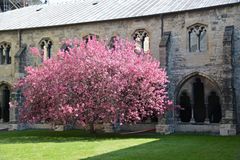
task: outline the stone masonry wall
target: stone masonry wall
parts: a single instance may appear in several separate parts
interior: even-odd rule
[[[234,88],[235,94],[236,100],[235,98],[236,107],[236,111],[238,126],[238,132],[240,132],[240,98],[240,22],[240,8],[237,8],[236,6],[236,12],[234,14],[236,15],[233,18],[234,28],[235,26],[234,33],[234,53],[233,58],[234,76]]]
[[[140,18],[121,20],[108,21],[104,22],[88,23],[76,25],[53,27],[36,29],[26,30],[22,31],[22,43],[26,43],[30,46],[39,46],[38,44],[43,37],[49,37],[53,42],[53,52],[56,53],[61,46],[61,42],[65,39],[71,38],[69,39],[77,38],[81,39],[85,36],[91,33],[92,34],[98,35],[101,39],[106,40],[109,42],[112,36],[118,36],[132,40],[132,35],[136,29],[144,29],[149,32],[150,42],[150,48],[156,58],[160,59],[159,58],[158,46],[161,38],[161,22],[159,16],[154,16],[156,17]]]
[[[5,83],[7,83],[11,85],[14,82],[15,78],[15,61],[14,56],[16,52],[17,52],[19,48],[18,37],[18,32],[16,31],[6,31],[4,32],[0,32],[0,43],[3,42],[10,42],[11,46],[10,54],[12,61],[12,63],[7,65],[0,65],[0,82]]]
[[[171,45],[169,49],[168,56],[168,72],[169,78],[171,82],[170,88],[170,95],[172,98],[176,98],[176,90],[178,90],[179,85],[182,80],[187,76],[195,72],[200,73],[206,77],[216,82],[220,89],[222,101],[223,123],[235,123],[236,117],[234,113],[234,99],[232,79],[233,77],[232,73],[231,52],[225,53],[223,46],[224,33],[226,26],[235,26],[239,26],[240,22],[236,20],[239,14],[239,4],[233,7],[231,6],[223,8],[215,8],[188,12],[175,14],[165,15],[164,18],[164,32],[171,31]],[[188,27],[197,23],[201,23],[207,26],[207,51],[203,52],[189,52],[188,45],[188,34],[187,27]],[[240,84],[239,77],[239,64],[235,71],[235,75],[234,79],[237,79],[234,84],[236,89]],[[234,55],[238,51],[239,50],[237,46],[234,51]],[[235,34],[235,38],[239,36],[238,30]],[[239,89],[237,89],[237,93],[239,96]],[[236,27],[237,31],[240,27]]]

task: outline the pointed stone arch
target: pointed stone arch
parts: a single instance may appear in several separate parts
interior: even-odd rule
[[[46,60],[52,57],[52,49],[53,43],[52,39],[51,39],[48,37],[43,37],[39,42],[39,46],[41,53],[43,56],[43,60]]]
[[[83,41],[85,41],[86,45],[88,43],[89,39],[91,40],[95,37],[97,41],[99,39],[99,35],[91,33],[88,34],[82,37]]]
[[[12,47],[10,42],[2,41],[4,42],[0,42],[0,64],[11,64],[11,47]]]
[[[179,104],[184,104],[181,109],[189,108],[189,106],[191,107],[192,111],[191,122],[195,121],[196,122],[201,123],[208,122],[215,123],[219,123],[222,117],[222,92],[219,86],[216,81],[211,78],[211,77],[199,72],[194,72],[184,77],[178,84],[175,90],[175,94],[176,104],[181,105]],[[183,102],[183,98],[182,97],[184,92],[188,92],[188,101]],[[179,111],[184,115],[189,115],[186,113],[183,112],[185,111]],[[181,121],[182,120],[187,117],[180,117]],[[190,113],[190,111],[187,112]]]
[[[184,77],[184,78],[177,83],[177,86],[174,93],[175,97],[176,97],[180,90],[182,85],[188,80],[193,77],[200,76],[201,76],[209,80],[212,84],[216,86],[222,96],[222,90],[219,86],[218,84],[214,79],[207,75],[203,73],[199,72],[194,72],[189,74],[185,76]]]
[[[150,33],[145,29],[138,29],[134,31],[132,35],[132,37],[135,42],[135,48],[136,52],[140,52],[142,49],[144,52],[148,52],[150,49]]]

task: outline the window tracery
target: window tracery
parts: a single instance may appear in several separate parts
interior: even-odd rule
[[[189,39],[189,51],[192,52],[203,52],[207,50],[207,29],[206,25],[200,24],[196,24],[192,26],[191,25],[188,29]]]
[[[150,48],[150,41],[149,36],[147,31],[143,29],[139,30],[136,30],[133,35],[133,39],[135,40],[135,48],[137,52],[140,52],[142,49],[144,52],[148,52]]]
[[[3,42],[1,43],[0,44],[0,64],[11,64],[11,53],[10,55],[11,48],[11,44],[7,42]]]
[[[43,38],[40,42],[40,46],[41,52],[43,56],[43,60],[46,60],[51,58],[52,56],[52,45],[53,45],[52,41],[48,38]]]

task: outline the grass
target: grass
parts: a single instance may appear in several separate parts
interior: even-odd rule
[[[0,132],[0,160],[240,160],[240,136],[226,137],[203,135],[177,134],[166,136],[161,136],[156,134],[142,135],[108,135],[104,134],[92,135],[79,130],[59,132],[39,130],[34,130],[32,131],[28,131]]]

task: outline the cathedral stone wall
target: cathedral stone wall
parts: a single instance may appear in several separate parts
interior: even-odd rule
[[[15,66],[14,62],[15,62],[14,56],[16,52],[17,52],[19,48],[18,37],[18,32],[16,31],[7,31],[3,32],[0,32],[0,43],[3,42],[9,42],[11,44],[11,48],[10,55],[13,63],[5,65],[0,65],[0,82],[5,82],[11,84],[15,81]]]
[[[240,31],[239,33],[240,18],[239,20],[240,9],[239,4],[235,6],[230,6],[216,9],[216,8],[180,13],[176,13],[165,15],[163,24],[164,28],[164,32],[170,31],[171,33],[170,43],[167,54],[168,60],[168,75],[171,82],[169,89],[170,91],[170,95],[176,102],[178,93],[183,82],[192,76],[196,75],[200,75],[212,81],[219,88],[222,108],[222,123],[236,123],[237,119],[239,124],[239,115],[240,101],[238,97],[240,96],[240,70],[239,51],[240,47],[239,42]],[[206,51],[200,52],[189,52],[189,40],[188,27],[199,23],[206,26],[207,46]],[[226,30],[229,26],[234,28],[233,31],[233,40],[228,42],[225,38],[232,38]],[[238,110],[238,114],[236,114],[236,110]]]

